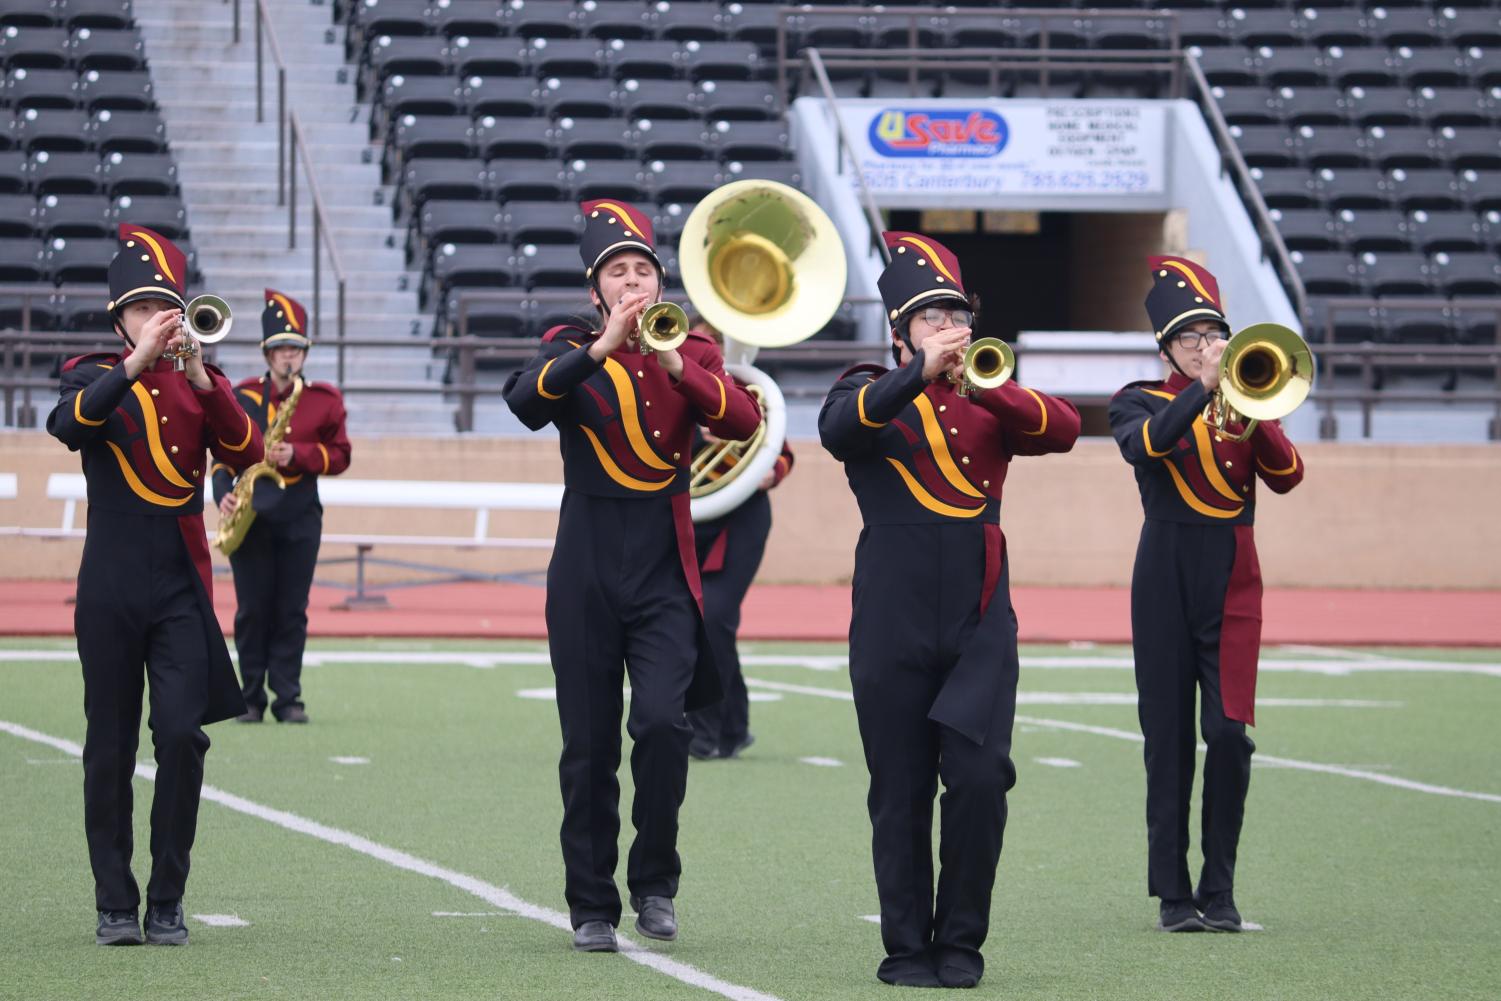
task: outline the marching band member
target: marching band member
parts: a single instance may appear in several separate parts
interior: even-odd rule
[[[149,680],[149,718],[157,771],[151,815],[152,872],[147,887],[145,942],[180,945],[188,942],[182,907],[209,739],[202,726],[238,715],[245,707],[213,608],[209,550],[201,513],[205,450],[231,468],[244,468],[262,459],[261,432],[239,406],[223,373],[202,361],[197,342],[183,328],[187,259],[170,241],[148,229],[123,223],[118,230],[120,249],[108,267],[109,311],[124,348],[119,353],[83,355],[63,365],[59,400],[47,419],[48,431],[81,456],[88,492],[87,530],[78,578],[75,629],[83,672],[86,725],[84,753],[85,823],[98,915],[95,941],[101,945],[140,944],[139,890],[131,871],[133,794],[142,692]],[[167,355],[188,351],[181,374]]]
[[[719,518],[695,524],[698,561],[702,582],[705,628],[719,671],[723,700],[688,714],[695,735],[688,751],[696,759],[736,758],[755,741],[749,729],[749,700],[737,649],[737,636],[741,618],[741,606],[762,561],[773,521],[768,491],[779,485],[791,471],[795,459],[790,444],[784,439],[780,455],[749,498]],[[719,340],[713,329],[701,323],[697,327]],[[710,444],[718,440],[706,435]]]
[[[1253,535],[1256,477],[1278,494],[1294,488],[1305,475],[1301,458],[1275,420],[1260,422],[1247,442],[1234,443],[1210,431],[1201,415],[1219,383],[1219,364],[1229,330],[1215,278],[1201,266],[1179,257],[1152,257],[1153,286],[1145,302],[1159,351],[1169,368],[1166,380],[1130,383],[1114,397],[1109,421],[1124,458],[1133,466],[1145,514],[1132,579],[1132,635],[1147,779],[1148,893],[1159,898],[1159,927],[1168,931],[1241,930],[1241,919],[1233,899],[1234,869],[1254,746],[1244,730],[1253,722],[1254,688],[1260,640],[1262,586]],[[1195,767],[1194,701],[1196,684],[1201,707],[1200,727],[1206,746],[1202,818],[1203,864],[1196,892],[1191,885],[1187,861],[1190,801]]]
[[[294,406],[294,415],[281,442],[268,446],[267,460],[275,464],[285,483],[280,491],[271,480],[258,480],[253,505],[257,514],[238,549],[230,555],[237,601],[234,635],[246,706],[240,722],[262,722],[267,707],[266,680],[277,697],[269,708],[278,722],[308,723],[300,681],[307,630],[307,609],[322,533],[322,510],[317,484],[319,477],[341,475],[352,459],[343,400],[336,386],[307,381],[292,403],[295,383],[301,376],[311,344],[305,307],[276,290],[266,289],[261,347],[267,364],[266,374],[241,381],[234,389],[240,404],[265,434],[282,408]],[[214,494],[222,520],[231,516],[238,504],[233,468],[218,462],[212,468]]]
[[[631,817],[637,833],[627,864],[627,882],[641,934],[669,941],[678,934],[674,905],[681,867],[676,847],[678,814],[685,792],[691,730],[684,711],[710,704],[721,696],[711,649],[704,636],[702,599],[688,492],[693,429],[703,423],[717,436],[739,440],[753,434],[760,420],[758,405],[724,371],[720,350],[708,336],[691,333],[681,347],[644,354],[637,336],[640,313],[659,299],[665,278],[649,221],[635,206],[605,198],[584,203],[585,229],[580,248],[591,300],[600,313],[600,331],[561,326],[546,332],[538,356],[508,380],[504,394],[512,411],[534,431],[552,423],[559,430],[565,489],[547,587],[546,616],[563,742],[559,772],[564,805],[561,839],[575,949],[614,952],[622,903],[614,879],[617,857],[622,675],[628,673],[633,694],[626,725],[634,744],[630,762],[636,791]]]
[[[964,397],[950,381],[960,376],[973,317],[955,256],[935,240],[913,233],[887,232],[883,238],[893,254],[878,284],[891,323],[896,369],[860,364],[842,376],[826,398],[818,423],[824,447],[843,463],[865,523],[856,552],[850,632],[850,670],[857,717],[870,777],[868,800],[885,957],[876,974],[881,981],[897,985],[971,987],[982,977],[991,897],[1006,818],[1006,795],[1016,779],[1010,749],[1018,670],[1016,621],[1010,602],[1006,542],[999,525],[1002,490],[1011,457],[1069,451],[1079,434],[1080,420],[1072,403],[1010,383]],[[939,779],[944,784],[936,903],[931,845],[932,804]]]

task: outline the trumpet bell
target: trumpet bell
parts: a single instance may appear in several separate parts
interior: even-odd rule
[[[1314,381],[1314,359],[1309,346],[1294,330],[1278,324],[1262,323],[1245,328],[1231,339],[1219,361],[1220,387],[1225,402],[1238,413],[1249,419],[1258,421],[1279,419],[1293,412],[1309,395]]]
[[[973,342],[967,349],[963,360],[964,374],[963,388],[967,391],[994,389],[1012,379],[1015,369],[1015,357],[1011,346],[998,338],[988,337]]]
[[[205,293],[190,300],[184,310],[183,319],[187,331],[198,341],[206,344],[217,343],[228,335],[232,327],[233,318],[229,305],[223,298]]]
[[[638,334],[643,350],[664,351],[675,349],[687,340],[689,326],[688,319],[684,310],[673,302],[659,302],[649,306],[638,315]]]
[[[771,181],[749,180],[722,185],[699,202],[687,220],[679,246],[680,273],[689,298],[708,323],[733,340],[759,348],[785,346],[801,341],[822,327],[840,306],[846,285],[846,264],[841,239],[831,220],[810,197],[786,185]]]

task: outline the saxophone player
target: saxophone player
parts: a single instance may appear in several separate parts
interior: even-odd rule
[[[332,384],[301,381],[311,342],[305,307],[289,296],[267,288],[262,321],[266,374],[241,381],[233,390],[243,408],[263,431],[273,426],[280,408],[295,407],[282,441],[266,440],[266,460],[274,465],[285,483],[281,490],[268,478],[256,483],[252,501],[256,517],[238,548],[230,556],[237,601],[234,631],[246,710],[237,719],[248,724],[263,721],[267,705],[267,680],[275,697],[269,708],[278,722],[308,723],[300,681],[307,626],[306,610],[321,538],[322,510],[316,482],[320,476],[341,474],[349,467],[351,451],[342,396]],[[233,470],[222,462],[212,468],[214,492],[221,519],[231,516],[239,503]]]

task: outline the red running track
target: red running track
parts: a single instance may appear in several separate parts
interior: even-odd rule
[[[1501,592],[1481,591],[1299,590],[1269,590],[1264,602],[1264,641],[1272,644],[1501,646]],[[332,608],[346,593],[333,588],[314,587],[309,611],[311,635],[318,637],[362,637],[545,638],[543,588],[517,584],[457,583],[387,591],[390,607],[378,610],[338,611]],[[1130,640],[1129,593],[1119,588],[1018,588],[1012,589],[1022,641],[1124,643]],[[845,641],[851,600],[847,586],[764,585],[752,588],[743,611],[741,638],[748,640]],[[72,582],[0,580],[0,635],[72,635]],[[216,581],[215,606],[226,635],[233,630],[233,589],[227,580]]]

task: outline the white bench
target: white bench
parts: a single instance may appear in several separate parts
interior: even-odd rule
[[[324,507],[359,507],[413,510],[474,510],[475,519],[471,535],[373,534],[328,533],[323,536],[323,543],[355,545],[356,556],[320,561],[327,565],[352,562],[357,566],[353,596],[339,607],[382,605],[386,599],[365,593],[364,568],[368,562],[436,572],[449,572],[453,580],[494,579],[494,575],[459,571],[403,561],[377,559],[369,555],[375,546],[444,547],[459,549],[496,548],[552,549],[553,539],[532,537],[488,537],[491,511],[558,511],[564,488],[559,484],[455,481],[367,480],[329,477],[317,485]],[[53,473],[47,480],[47,498],[64,502],[60,528],[3,528],[0,534],[48,538],[81,538],[86,530],[76,525],[78,504],[87,500],[86,480],[82,474]],[[0,498],[15,496],[15,474],[0,474]]]

